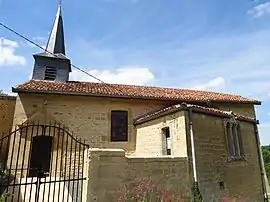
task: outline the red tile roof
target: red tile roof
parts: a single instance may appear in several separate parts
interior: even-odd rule
[[[135,125],[146,122],[165,115],[182,110],[186,110],[190,108],[195,112],[203,113],[217,116],[226,117],[233,117],[236,119],[242,120],[250,122],[256,122],[256,119],[253,117],[236,114],[230,111],[227,111],[214,108],[205,107],[197,105],[189,104],[176,104],[178,105],[174,105],[164,108],[160,109],[154,112],[149,113],[134,120],[134,125]]]
[[[60,82],[56,82],[33,80],[31,80],[14,88],[13,87],[13,92],[20,92],[24,91],[31,92],[56,93],[69,94],[88,95],[95,96],[121,97],[126,98],[154,99],[162,100],[185,101],[205,101],[228,102],[234,102],[245,103],[260,104],[260,102],[256,100],[243,97],[238,95],[234,95],[221,93],[202,91],[182,89],[166,88],[147,86],[124,85],[120,84],[107,84],[103,83],[83,82],[71,81],[64,83]]]

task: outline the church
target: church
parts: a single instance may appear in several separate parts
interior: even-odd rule
[[[73,67],[70,59],[66,55],[62,11],[59,5],[45,51],[33,55],[34,61],[32,79],[13,88],[12,91],[17,94],[16,98],[1,98],[0,103],[8,103],[2,106],[9,107],[9,120],[0,118],[1,126],[5,127],[4,134],[0,140],[1,165],[8,174],[6,182],[1,190],[11,194],[7,201],[73,201],[92,202],[127,201],[129,195],[139,196],[138,186],[150,192],[158,193],[161,201],[181,202],[194,201],[197,196],[207,202],[219,201],[223,198],[236,199],[249,202],[259,202],[267,200],[268,182],[265,175],[255,110],[255,105],[261,105],[260,101],[236,95],[202,91],[146,86],[70,81],[69,76]]]

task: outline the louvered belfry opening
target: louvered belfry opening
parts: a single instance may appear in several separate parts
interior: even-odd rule
[[[56,72],[57,72],[55,67],[47,66],[45,70],[45,73],[44,80],[47,80],[54,81],[56,77]]]

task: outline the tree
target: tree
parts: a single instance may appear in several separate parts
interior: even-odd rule
[[[268,178],[270,178],[270,146],[262,146],[262,153],[264,161],[265,169],[267,177]]]
[[[0,185],[3,185],[7,184],[8,179],[8,175],[4,171],[0,169]],[[6,197],[8,197],[8,195],[5,191],[4,193],[4,190],[1,190],[1,188],[4,188],[1,186],[0,187],[0,202],[4,202]]]
[[[0,96],[7,96],[9,94],[4,93],[3,90],[0,90]]]

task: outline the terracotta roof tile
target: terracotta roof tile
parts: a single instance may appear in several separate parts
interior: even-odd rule
[[[238,95],[234,95],[221,93],[202,91],[183,89],[166,88],[147,86],[124,85],[118,84],[107,84],[103,83],[83,82],[70,81],[65,83],[57,82],[31,80],[14,88],[13,87],[13,92],[27,91],[55,93],[76,94],[98,96],[121,97],[131,98],[154,99],[164,100],[187,101],[206,101],[229,102],[249,103],[256,104],[260,104],[260,102],[256,100],[243,97]]]
[[[178,105],[174,105],[164,108],[160,109],[154,112],[149,113],[134,120],[134,125],[135,125],[149,121],[167,114],[182,110],[185,110],[191,108],[196,112],[204,113],[208,114],[217,115],[224,117],[233,117],[236,119],[243,120],[251,122],[256,122],[256,119],[253,117],[246,116],[237,114],[235,114],[232,112],[218,109],[214,108],[205,107],[197,105],[189,104],[176,104]]]

